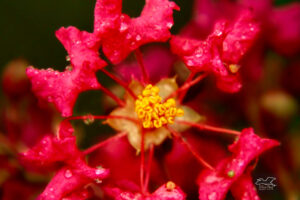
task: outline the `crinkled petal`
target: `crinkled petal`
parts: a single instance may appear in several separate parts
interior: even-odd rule
[[[176,185],[174,188],[167,188],[168,183],[159,187],[151,196],[152,198],[150,199],[155,200],[184,200],[186,197],[185,193]]]
[[[249,11],[243,11],[233,25],[233,26],[226,36],[223,42],[223,52],[222,56],[223,60],[224,61],[230,64],[232,63],[237,64],[240,60],[252,45],[257,37],[258,34],[260,30],[258,23],[254,20],[253,14]]]
[[[53,102],[57,109],[61,112],[63,117],[71,116],[73,107],[79,94],[85,90],[99,89],[100,85],[97,80],[95,73],[100,68],[105,66],[105,62],[98,57],[97,42],[93,35],[84,31],[80,31],[74,27],[60,28],[55,34],[65,47],[69,54],[71,61],[72,69],[67,69],[63,72],[55,71],[51,69],[43,70],[45,69],[40,70],[29,67],[26,72],[32,84],[32,89],[39,98],[49,102]]]
[[[233,183],[241,177],[244,171],[247,166],[253,159],[258,157],[262,153],[267,150],[280,144],[277,141],[269,139],[263,139],[255,135],[252,128],[248,128],[243,130],[240,135],[238,140],[236,142],[229,146],[229,150],[234,154],[232,156],[223,160],[217,165],[215,170],[204,170],[200,175],[198,180],[199,186],[199,199],[204,200],[208,199],[208,200],[212,199],[216,200],[223,199]]]
[[[113,187],[107,187],[105,188],[105,192],[111,197],[112,197],[116,200],[133,200],[131,199],[138,200],[184,200],[186,196],[184,192],[177,186],[175,184],[174,188],[167,188],[166,184],[161,185],[156,191],[149,195],[145,196],[143,196],[139,193],[137,193],[129,191],[123,191],[119,188]]]
[[[78,69],[81,71],[89,71],[94,72],[99,69],[105,66],[106,64],[99,56],[98,50],[100,45],[100,41],[94,34],[79,30],[75,27],[70,26],[66,28],[63,27],[56,31],[56,36],[60,41],[68,52],[72,66],[76,69]],[[83,70],[83,68],[87,68],[91,70]]]
[[[61,199],[65,197],[66,196],[70,199],[77,199],[72,195],[73,191],[75,193],[84,186],[89,183],[94,181],[96,179],[100,179],[104,178],[103,173],[98,173],[96,168],[95,170],[94,168],[94,176],[90,177],[86,177],[85,171],[70,168],[66,167],[62,167],[51,180],[43,192],[38,198],[40,200],[52,200]],[[80,199],[84,199],[86,198],[82,198]]]
[[[180,56],[190,70],[194,72],[209,72],[214,74],[217,79],[217,84],[219,88],[226,92],[235,92],[239,91],[241,87],[241,83],[239,79],[238,70],[234,71],[229,67],[233,65],[237,65],[242,57],[250,47],[258,35],[259,29],[257,24],[254,20],[251,11],[243,11],[234,23],[230,25],[227,21],[221,20],[216,23],[214,30],[207,38],[205,41],[196,40],[177,36],[172,37],[171,41],[170,41],[172,52]]]
[[[238,200],[258,200],[260,199],[257,193],[256,187],[254,186],[250,172],[244,174],[237,180],[235,182],[231,187],[231,192],[235,199]]]
[[[144,44],[151,42],[165,42],[170,36],[169,30],[173,24],[173,9],[179,9],[175,3],[167,0],[146,0],[146,3],[140,17],[130,19],[129,16],[121,13],[121,6],[122,2],[119,0],[110,1],[106,0],[98,0],[96,5],[95,14],[95,32],[102,40],[102,45],[103,51],[110,61],[114,63],[118,63],[126,57],[127,57],[129,53]],[[102,8],[108,9],[104,12]],[[155,15],[152,13],[155,12]]]
[[[41,99],[49,102],[53,102],[56,107],[61,113],[63,117],[71,116],[73,111],[72,110],[78,96],[82,92],[87,90],[98,89],[101,87],[97,80],[95,74],[88,71],[81,71],[74,69],[71,71],[65,70],[67,71],[61,72],[55,71],[51,69],[43,69],[39,70],[32,67],[28,67],[27,70],[27,75],[31,81],[32,85],[32,89],[35,94]],[[84,67],[88,65],[82,66]]]

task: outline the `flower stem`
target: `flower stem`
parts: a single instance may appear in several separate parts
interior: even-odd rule
[[[127,83],[123,81],[119,78],[113,74],[103,68],[100,70],[103,72],[109,77],[117,83],[121,85],[125,90],[129,92],[129,93],[133,98],[137,99],[137,97],[130,88],[129,88]]]
[[[143,60],[142,54],[140,50],[138,49],[135,50],[135,55],[139,64],[143,77],[143,82],[147,84],[150,82],[148,73],[147,73]]]
[[[150,177],[151,169],[152,162],[154,150],[154,146],[152,143],[150,146],[149,153],[148,162],[146,175],[145,182],[144,186],[146,190],[148,189],[148,185]]]
[[[199,124],[191,122],[180,120],[175,121],[178,123],[190,125],[191,126],[197,128],[201,130],[206,130],[214,132],[230,134],[234,135],[238,135],[241,133],[238,131],[228,129],[220,128],[208,125],[203,124]]]
[[[214,170],[214,168],[201,157],[192,147],[181,135],[180,133],[169,127],[166,128],[172,133],[172,135],[180,141],[192,154],[202,165],[212,170]]]
[[[127,135],[127,133],[126,132],[122,132],[120,133],[119,133],[95,145],[94,145],[87,149],[83,151],[83,155],[87,155],[98,149],[103,146],[113,141],[121,138]]]
[[[102,86],[101,87],[100,89],[115,101],[118,105],[122,107],[125,106],[125,102],[118,97],[109,90],[106,88]]]

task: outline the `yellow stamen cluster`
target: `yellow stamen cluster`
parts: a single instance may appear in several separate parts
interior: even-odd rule
[[[159,91],[159,88],[150,84],[146,86],[141,95],[138,96],[138,98],[135,102],[135,110],[138,116],[138,117],[142,122],[143,127],[146,128],[159,128],[167,124],[173,124],[174,122],[174,118],[177,116],[183,116],[184,112],[181,108],[176,108],[176,103],[174,99],[172,98],[168,99],[163,104],[162,102],[162,98],[158,95]]]

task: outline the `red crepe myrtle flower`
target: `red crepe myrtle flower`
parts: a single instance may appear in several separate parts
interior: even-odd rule
[[[240,90],[241,86],[238,73],[239,67],[239,63],[241,59],[252,44],[257,36],[259,29],[258,25],[253,18],[252,14],[248,11],[244,11],[233,24],[229,25],[227,21],[220,21],[216,23],[213,33],[204,41],[195,40],[178,36],[172,37],[171,43],[172,51],[182,58],[187,66],[193,73],[202,72],[211,72],[215,74],[217,78],[217,84],[219,88],[227,92],[236,92]]]
[[[107,169],[99,168],[92,168],[87,165],[84,160],[84,155],[76,148],[75,138],[72,134],[73,130],[69,122],[65,121],[61,123],[57,136],[53,137],[47,136],[39,143],[31,149],[21,155],[21,160],[28,169],[33,169],[42,171],[45,170],[57,170],[55,175],[47,186],[43,193],[38,198],[42,200],[55,199],[60,199],[73,193],[79,190],[85,185],[98,179],[100,180],[107,177],[109,172]]]
[[[89,33],[84,31],[80,31],[74,27],[62,28],[57,31],[56,35],[68,52],[72,66],[67,68],[64,72],[55,71],[51,69],[45,70],[38,70],[31,67],[27,69],[27,74],[32,83],[32,88],[38,97],[49,102],[53,102],[56,107],[62,114],[62,116],[67,117],[72,115],[72,109],[79,94],[84,91],[94,89],[100,89],[101,87],[96,78],[95,72],[103,67],[107,64],[99,57],[98,52],[100,45],[108,59],[114,63],[119,62],[123,59],[133,50],[146,43],[158,41],[166,41],[170,36],[169,30],[173,24],[172,14],[174,9],[179,9],[174,2],[170,2],[167,0],[148,0],[139,18],[131,19],[126,15],[121,13],[122,0],[117,0],[113,1],[109,0],[99,0],[96,2],[95,15],[94,33]],[[156,14],[153,14],[154,9]]]
[[[93,168],[86,164],[84,156],[119,138],[119,134],[82,152],[78,150],[69,120],[80,119],[92,122],[96,119],[107,119],[106,123],[116,130],[123,132],[129,137],[126,144],[130,144],[141,156],[139,177],[141,186],[137,190],[132,180],[118,180],[116,173],[112,176],[112,187],[103,186],[104,192],[115,199],[164,199],[168,200],[185,199],[185,194],[172,182],[163,185],[154,192],[149,192],[148,188],[154,151],[154,145],[161,145],[167,138],[172,136],[180,142],[203,166],[209,169],[201,172],[201,177],[211,173],[217,177],[219,171],[230,166],[236,175],[227,184],[225,190],[221,188],[221,192],[225,192],[242,174],[249,162],[260,154],[266,148],[255,149],[246,148],[240,145],[248,142],[251,148],[255,145],[261,145],[273,140],[262,140],[247,131],[243,131],[238,142],[230,147],[233,157],[221,162],[215,169],[201,157],[185,139],[181,136],[181,132],[191,127],[218,132],[223,132],[233,134],[239,134],[239,132],[198,124],[203,118],[191,108],[181,105],[181,101],[189,87],[201,80],[204,76],[193,77],[198,72],[213,72],[217,77],[219,87],[226,91],[233,92],[238,91],[240,87],[239,78],[237,73],[239,61],[251,45],[258,32],[258,26],[255,22],[250,12],[246,11],[232,24],[226,21],[222,21],[216,24],[215,30],[206,41],[195,41],[178,37],[174,37],[171,42],[173,50],[183,58],[192,72],[190,79],[179,88],[174,78],[160,79],[155,85],[149,84],[151,79],[142,60],[142,55],[138,48],[142,45],[150,42],[165,41],[171,36],[169,30],[173,24],[172,14],[174,9],[178,9],[175,3],[165,0],[147,0],[140,17],[131,19],[126,15],[121,13],[122,0],[98,0],[96,4],[94,30],[93,34],[81,31],[73,27],[63,28],[57,31],[56,35],[68,52],[72,66],[68,68],[63,72],[58,72],[50,69],[46,70],[27,69],[27,73],[32,82],[32,87],[39,98],[54,103],[58,110],[66,117],[72,115],[72,109],[79,93],[91,89],[101,89],[116,101],[120,106],[115,109],[107,116],[68,117],[61,124],[57,136],[47,136],[39,143],[20,157],[26,168],[42,171],[56,171],[56,173],[39,198],[41,200],[69,198],[70,199],[84,199],[88,197],[87,185],[92,183],[96,180],[102,180],[108,176],[108,170],[101,168]],[[98,51],[101,47],[106,58],[115,64],[126,58],[131,51],[136,50],[136,56],[141,69],[142,78],[141,82],[134,80],[127,84],[103,69],[106,64],[103,60],[99,58]],[[94,73],[99,69],[126,89],[124,101],[107,90],[97,81]],[[128,188],[124,190],[117,186],[121,181]],[[211,191],[209,183],[203,195]],[[132,171],[128,170],[129,175],[120,177],[125,179],[131,176]],[[114,154],[114,158],[128,151],[118,154]],[[243,165],[239,165],[236,160],[242,161]],[[136,159],[131,157],[129,159],[135,163]],[[157,171],[156,161],[153,168]],[[275,146],[274,142],[267,148]],[[119,173],[127,173],[120,169]],[[147,152],[148,159],[144,158]],[[223,167],[222,163],[229,164]]]
[[[215,170],[205,170],[201,172],[198,180],[199,188],[199,199],[203,200],[207,200],[214,199],[212,200],[224,199],[226,194],[231,187],[243,174],[246,168],[253,159],[257,158],[260,154],[269,149],[280,144],[277,141],[269,139],[262,139],[256,135],[254,133],[252,128],[248,128],[243,130],[239,136],[238,140],[236,142],[229,146],[229,150],[233,153],[231,157],[224,159],[217,165]],[[247,185],[235,185],[235,187],[239,187],[243,188]],[[248,184],[248,181],[241,181],[240,183],[244,184]],[[237,196],[241,196],[240,194]]]

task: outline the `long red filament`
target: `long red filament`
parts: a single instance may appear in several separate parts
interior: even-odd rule
[[[140,181],[141,193],[144,194],[145,194],[144,179],[144,174],[145,162],[144,147],[144,134],[145,134],[144,130],[142,130],[141,137],[141,155],[140,170]]]
[[[129,88],[127,83],[123,81],[119,78],[113,74],[109,72],[103,68],[100,70],[102,71],[109,77],[124,88],[125,90],[129,92],[129,93],[133,98],[137,99],[137,97],[131,89]]]
[[[125,106],[125,102],[118,97],[109,90],[106,88],[102,86],[101,87],[100,89],[115,101],[118,105],[122,107]]]
[[[202,74],[200,75],[195,79],[191,81],[184,83],[184,85],[183,85],[178,89],[169,95],[166,99],[172,98],[177,95],[181,93],[182,92],[187,92],[188,89],[202,80],[206,77],[206,74]]]
[[[149,150],[148,162],[147,167],[145,182],[144,187],[147,191],[148,190],[148,186],[150,177],[151,169],[152,162],[154,151],[154,146],[155,145],[151,144]]]
[[[196,74],[197,73],[191,72],[185,83],[185,84],[189,84],[193,79]],[[182,102],[187,92],[187,90],[184,91],[180,94],[179,99],[178,97],[180,104]]]
[[[119,133],[105,140],[100,142],[100,143],[94,145],[83,151],[83,155],[87,155],[91,153],[105,145],[109,143],[119,139],[127,135],[127,133],[126,132],[123,132]]]
[[[205,130],[214,132],[230,134],[234,135],[238,135],[241,133],[238,131],[227,129],[221,128],[208,125],[195,123],[181,120],[176,120],[177,124],[178,123],[189,125],[193,127],[197,128],[201,130]]]
[[[185,139],[184,140],[180,133],[169,127],[166,128],[171,132],[173,136],[181,142],[192,154],[202,165],[212,170],[214,170],[214,168],[199,155]]]
[[[146,70],[143,60],[142,54],[140,50],[138,49],[136,49],[135,52],[136,57],[140,67],[143,77],[143,81],[145,84],[149,84],[150,80],[149,81],[149,76]]]

